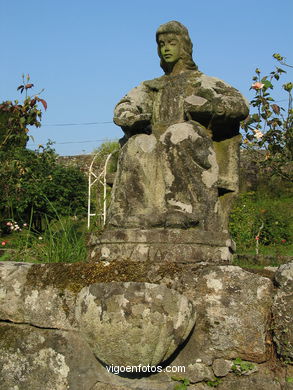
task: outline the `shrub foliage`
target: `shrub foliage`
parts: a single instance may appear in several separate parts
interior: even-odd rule
[[[42,231],[44,227],[44,215],[48,220],[64,215],[73,215],[85,213],[86,209],[87,190],[86,179],[83,173],[77,168],[61,166],[57,162],[57,156],[50,141],[45,147],[40,144],[38,150],[34,151],[26,149],[28,126],[40,127],[40,121],[42,113],[38,106],[40,102],[46,110],[48,104],[37,95],[31,97],[27,96],[27,90],[33,87],[27,76],[25,83],[17,88],[22,92],[26,91],[26,97],[21,105],[17,100],[13,102],[7,101],[0,104],[0,221],[14,220],[20,223],[31,221],[31,225],[38,231]]]

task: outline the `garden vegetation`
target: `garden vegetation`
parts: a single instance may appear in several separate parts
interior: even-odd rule
[[[42,91],[30,97],[28,93],[33,87],[29,77],[23,77],[23,82],[17,89],[25,95],[23,101],[5,101],[0,104],[0,233],[1,239],[0,260],[50,262],[68,262],[83,261],[87,258],[86,244],[87,180],[85,174],[76,167],[68,167],[59,163],[51,141],[34,151],[27,149],[29,126],[41,127],[42,110],[47,110],[47,102],[40,97]],[[273,54],[278,64],[270,74],[263,76],[260,69],[256,69],[251,88],[256,93],[250,103],[250,115],[241,125],[244,134],[242,147],[256,167],[261,185],[249,192],[241,193],[235,202],[230,218],[230,232],[237,245],[237,253],[281,255],[293,255],[292,180],[293,135],[292,81],[282,85],[281,90],[285,95],[284,108],[276,102],[273,96],[275,88],[288,68],[292,68],[280,54]],[[96,164],[101,170],[109,153],[113,153],[108,172],[113,174],[116,170],[120,144],[116,142],[106,142],[93,153],[98,153]],[[98,182],[95,188],[97,194],[94,204],[100,209],[103,202]],[[94,228],[102,227],[98,217]],[[110,193],[110,187],[107,188],[107,199]]]
[[[85,241],[81,222],[86,214],[87,206],[87,183],[85,175],[76,167],[65,167],[57,162],[57,156],[50,141],[45,146],[39,145],[38,149],[33,151],[26,148],[28,137],[29,126],[40,127],[42,112],[39,106],[46,110],[48,103],[37,94],[33,96],[28,96],[28,91],[33,87],[28,75],[17,89],[26,94],[22,103],[16,100],[14,102],[6,101],[0,104],[0,227],[2,255],[9,260],[48,261],[79,261],[86,259]]]

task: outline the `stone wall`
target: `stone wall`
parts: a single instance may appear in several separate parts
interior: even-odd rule
[[[210,266],[173,263],[169,262],[153,263],[128,261],[96,263],[56,264],[0,263],[0,390],[130,390],[172,390],[179,383],[170,377],[189,381],[188,390],[206,390],[216,386],[220,390],[292,390],[293,333],[292,328],[292,297],[293,263],[285,264],[276,269],[265,270],[268,277],[246,271],[236,266],[226,265]],[[165,372],[116,375],[107,371],[106,365],[119,365],[140,366],[138,364],[161,367],[171,371],[180,366],[185,368],[185,373]]]

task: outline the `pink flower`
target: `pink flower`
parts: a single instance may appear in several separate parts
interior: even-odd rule
[[[259,90],[263,88],[264,86],[264,84],[259,82],[254,82],[256,83],[252,84],[251,88],[256,89],[254,90]]]
[[[286,243],[286,239],[282,239],[281,241],[282,243]]]
[[[7,242],[6,241],[2,241],[1,244],[3,246],[5,246]]]
[[[256,240],[258,241],[259,240],[259,236],[256,236],[255,239]]]
[[[12,222],[7,222],[6,225],[8,226],[12,226]]]

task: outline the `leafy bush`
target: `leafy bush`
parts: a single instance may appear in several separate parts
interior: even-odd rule
[[[87,186],[85,175],[78,168],[70,167],[65,167],[57,163],[57,156],[49,144],[45,147],[40,147],[38,151],[33,151],[22,148],[18,148],[5,152],[0,153],[0,209],[2,220],[16,220],[22,223],[27,223],[30,219],[32,214],[32,225],[37,231],[42,231],[44,227],[43,224],[44,216],[50,219],[56,218],[56,214],[61,215],[86,214]]]
[[[284,179],[292,182],[293,178],[292,162],[293,156],[293,99],[292,94],[293,82],[284,83],[281,89],[285,96],[287,103],[286,108],[279,106],[272,95],[272,91],[274,87],[273,83],[277,83],[282,75],[287,72],[279,66],[279,64],[291,68],[293,67],[287,64],[284,57],[276,52],[273,56],[279,63],[272,72],[268,75],[261,75],[261,71],[257,68],[253,77],[253,83],[250,89],[255,90],[255,95],[250,104],[250,114],[246,120],[242,122],[241,126],[245,133],[244,145],[247,149],[258,153],[258,161],[261,167],[270,170],[271,174],[279,176]]]
[[[36,152],[26,149],[28,126],[40,127],[42,114],[38,106],[40,102],[46,110],[48,103],[37,94],[31,97],[27,93],[33,86],[29,77],[23,77],[23,84],[17,88],[21,93],[25,92],[25,97],[22,103],[8,101],[3,102],[0,106],[0,222],[5,227],[5,222],[16,220],[20,223],[27,223],[30,219],[35,230],[40,231],[44,230],[44,215],[48,220],[56,218],[56,214],[61,215],[69,215],[84,214],[86,210],[87,189],[86,178],[78,168],[67,167],[57,164],[57,155],[49,142],[44,148],[41,144]]]
[[[25,99],[21,105],[18,100],[13,101],[5,101],[0,104],[0,150],[5,151],[10,149],[13,147],[25,147],[28,140],[28,126],[40,127],[41,125],[40,121],[42,116],[42,111],[38,108],[38,103],[41,103],[46,110],[47,106],[47,102],[38,96],[42,91],[32,97],[28,96],[27,93],[29,89],[33,88],[34,84],[29,83],[30,79],[29,75],[26,76],[26,80],[23,74],[23,84],[17,88],[22,94],[25,90]]]
[[[258,194],[254,192],[241,194],[237,199],[231,212],[229,225],[231,234],[237,245],[239,251],[255,247],[257,240],[262,246],[275,245],[289,245],[292,238],[292,223],[291,198],[274,198],[266,197],[262,194]]]
[[[25,98],[22,103],[7,101],[0,104],[0,233],[3,237],[1,241],[1,260],[55,262],[65,262],[84,261],[87,253],[85,239],[85,232],[76,216],[85,214],[87,209],[87,184],[85,175],[77,168],[64,166],[57,163],[57,156],[50,141],[45,147],[40,144],[38,150],[34,151],[26,149],[26,145],[28,138],[28,126],[40,127],[42,113],[38,106],[40,102],[46,110],[48,104],[36,94],[32,98],[26,94],[33,87],[28,76],[18,88],[21,92],[25,92]]]

